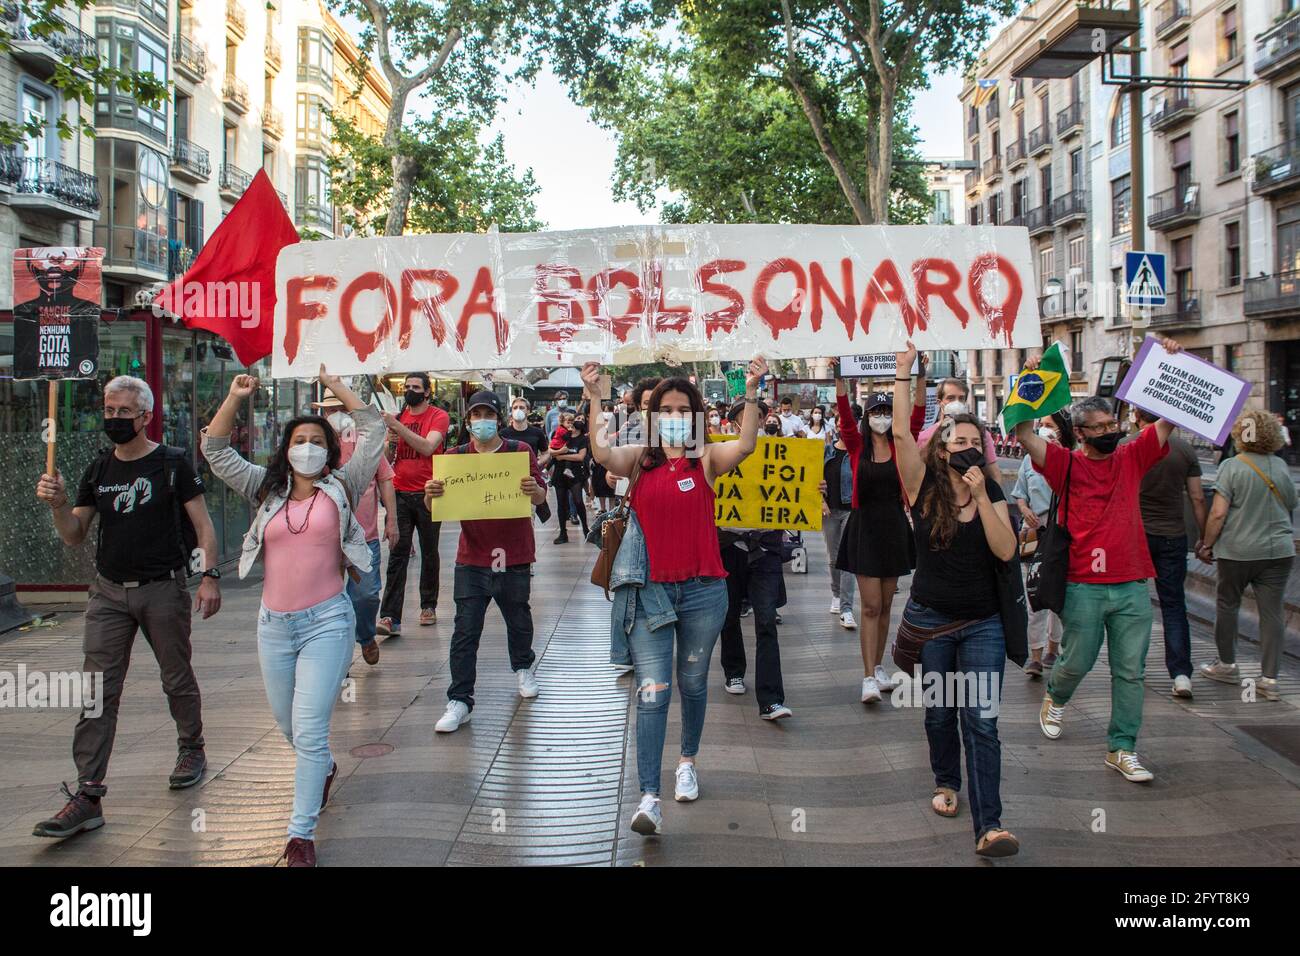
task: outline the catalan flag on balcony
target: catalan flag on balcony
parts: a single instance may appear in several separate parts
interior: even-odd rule
[[[977,89],[975,97],[974,104],[977,107],[981,106],[994,95],[998,88],[999,84],[999,79],[995,77],[991,78],[977,79],[976,82]]]
[[[1069,405],[1071,401],[1067,368],[1059,343],[1054,343],[1044,353],[1037,369],[1023,369],[1016,378],[1012,391],[1002,412],[1005,430],[1009,432],[1022,422],[1047,416]]]

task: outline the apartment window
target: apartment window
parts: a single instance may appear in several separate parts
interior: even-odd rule
[[[1294,85],[1283,91],[1285,106],[1283,119],[1285,127],[1286,139],[1288,143],[1296,141],[1300,136],[1300,85]]]
[[[991,134],[991,144],[990,157],[996,157],[1000,154],[1001,150],[1000,130],[994,130]]]
[[[1084,272],[1086,253],[1086,240],[1084,236],[1077,236],[1069,240],[1068,251],[1070,273],[1081,279]]]
[[[934,195],[935,201],[934,215],[936,224],[953,224],[953,212],[952,193],[948,190],[937,190]]]
[[[1131,121],[1130,98],[1126,93],[1119,93],[1111,124],[1111,144],[1113,148],[1122,146],[1128,143],[1131,135]]]
[[[1241,170],[1241,147],[1240,114],[1236,111],[1226,113],[1223,120],[1224,172],[1230,174]]]
[[[297,93],[297,138],[299,145],[322,145],[327,142],[329,137],[328,118],[328,103],[323,97],[313,94]]]
[[[329,196],[329,173],[324,159],[312,156],[300,158],[295,171],[295,196],[298,222],[307,222],[332,227],[332,212]]]
[[[298,80],[318,79],[328,82],[332,81],[334,62],[333,43],[329,36],[319,29],[301,28],[298,33],[299,42]]]
[[[1225,9],[1220,16],[1219,51],[1219,63],[1226,63],[1237,59],[1240,54],[1237,7],[1233,6]]]
[[[1172,245],[1172,262],[1175,296],[1180,307],[1185,306],[1193,297],[1192,244],[1192,237],[1184,237],[1174,241]]]
[[[1050,163],[1041,167],[1039,171],[1040,177],[1040,191],[1041,207],[1045,209],[1050,206],[1053,200],[1053,196],[1052,169]]]
[[[1071,152],[1069,157],[1070,167],[1070,187],[1072,191],[1078,192],[1082,192],[1084,188],[1083,177],[1083,158],[1081,149],[1076,149]]]
[[[1041,122],[1041,127],[1045,130],[1049,129],[1051,121],[1050,102],[1049,93],[1045,92],[1039,98]]]
[[[96,19],[96,34],[100,61],[124,72],[138,71],[151,74],[165,84],[169,82],[167,43],[138,24],[106,18]],[[165,144],[167,140],[168,109],[165,101],[156,108],[138,104],[133,96],[115,85],[101,83],[96,86],[95,122],[97,126],[119,128],[139,132]]]
[[[1184,78],[1188,76],[1189,44],[1187,40],[1183,40],[1172,48],[1170,55],[1170,73],[1175,77],[1180,77]]]
[[[1224,282],[1226,287],[1238,287],[1242,281],[1242,267],[1241,226],[1240,222],[1235,221],[1224,224]]]
[[[192,98],[177,93],[173,111],[173,136],[182,139],[188,139],[190,135],[190,120],[192,104]]]
[[[31,88],[25,80],[22,85],[22,122],[27,123],[40,123],[43,131],[35,136],[29,131],[24,131],[23,146],[23,155],[25,159],[38,161],[47,158],[49,138],[55,124],[56,118],[53,111],[54,99],[43,92]]]
[[[1192,180],[1192,152],[1190,135],[1186,135],[1173,141],[1171,147],[1173,161],[1174,183],[1176,191],[1175,196],[1179,203],[1186,203]]]
[[[1277,270],[1279,274],[1294,274],[1300,271],[1300,204],[1283,207],[1278,211],[1277,240],[1278,259]]]
[[[1070,332],[1070,348],[1071,374],[1082,374],[1084,370],[1083,351],[1083,332],[1080,330]]]
[[[1131,176],[1127,174],[1112,181],[1112,233],[1117,234],[1125,233],[1130,231],[1131,201]]]
[[[992,195],[988,198],[988,224],[994,226],[1002,224],[1002,196],[1000,192]]]
[[[1039,251],[1039,273],[1040,285],[1052,280],[1055,278],[1055,252],[1053,246],[1046,246]]]
[[[204,206],[202,202],[192,197],[184,195],[173,189],[169,192],[170,235],[174,245],[188,247],[197,255],[204,243]]]
[[[978,225],[982,224],[982,206],[977,204],[968,208],[968,224],[973,225]]]
[[[1028,210],[1028,180],[1022,178],[1015,183],[1012,188],[1012,216],[1017,219],[1023,219]]]
[[[234,126],[227,126],[224,128],[223,151],[223,163],[227,165],[237,165],[238,149],[238,128]]]
[[[1124,311],[1123,307],[1125,294],[1125,289],[1123,283],[1123,268],[1112,268],[1110,274],[1111,285],[1113,290],[1112,299],[1112,312],[1113,320],[1116,324],[1121,320]]]
[[[163,157],[153,150],[132,141],[104,137],[95,140],[95,163],[101,183],[108,184],[101,203],[99,221],[94,231],[96,245],[105,246],[109,261],[126,263],[163,273],[166,269],[168,220],[167,213],[167,169]]]

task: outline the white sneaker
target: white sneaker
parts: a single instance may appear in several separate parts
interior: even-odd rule
[[[835,615],[841,613],[841,602],[839,598],[832,598],[829,609],[830,614]]]
[[[676,772],[675,799],[680,802],[687,802],[697,800],[699,795],[698,780],[694,764],[690,762],[683,762],[678,765]]]
[[[898,683],[882,665],[877,665],[874,675],[876,683],[881,691],[886,692],[891,691],[897,688]]]
[[[1174,697],[1191,699],[1193,696],[1191,678],[1185,675],[1179,675],[1174,678],[1172,692]]]
[[[539,693],[539,686],[536,679],[535,672],[537,661],[532,665],[525,669],[517,671],[518,688],[521,698],[528,699],[537,697]]]
[[[784,704],[775,704],[760,712],[761,719],[772,721],[787,718],[792,716],[792,710]]]
[[[852,630],[857,628],[857,623],[851,611],[845,610],[840,616],[840,625],[846,629]]]
[[[661,834],[662,830],[662,815],[659,798],[650,794],[644,794],[630,824],[633,831],[645,836]]]
[[[463,724],[469,722],[471,714],[469,707],[461,701],[449,701],[443,716],[435,723],[435,731],[441,733],[448,733],[456,731]]]
[[[868,677],[863,679],[862,685],[861,702],[866,704],[876,703],[882,701],[882,694],[875,678],[873,677]]]
[[[1199,672],[1203,677],[1224,683],[1239,685],[1241,681],[1239,670],[1235,663],[1227,664],[1217,660],[1201,665]]]
[[[734,695],[744,695],[746,688],[742,678],[731,678],[724,681],[724,690],[728,693]]]

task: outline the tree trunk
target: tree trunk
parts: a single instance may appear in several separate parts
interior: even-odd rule
[[[792,72],[787,70],[787,80],[798,97],[819,146],[831,169],[858,223],[864,224],[872,221],[868,205],[830,138],[819,106]]]
[[[393,180],[390,195],[390,205],[383,235],[393,236],[402,235],[406,224],[409,204],[416,172],[416,164],[413,159],[399,154],[400,134],[408,91],[406,87],[398,87],[394,89],[382,142],[392,153],[392,166]]]
[[[891,191],[894,134],[893,121],[895,110],[895,88],[893,78],[883,78],[877,121],[874,162],[868,172],[869,193],[872,210],[875,214],[875,222],[888,225],[890,221],[889,203]]]

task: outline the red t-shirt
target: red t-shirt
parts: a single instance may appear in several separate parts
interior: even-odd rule
[[[1093,584],[1118,584],[1156,576],[1146,543],[1139,498],[1141,481],[1147,471],[1170,452],[1168,444],[1161,445],[1155,428],[1144,429],[1135,440],[1121,444],[1109,458],[1097,461],[1086,457],[1082,451],[1069,452],[1057,444],[1048,443],[1045,465],[1039,471],[1058,495],[1064,492],[1066,476],[1070,470],[1069,496],[1058,511],[1058,521],[1063,516],[1072,538],[1067,582]]]
[[[494,559],[500,551],[504,551],[504,567],[535,563],[535,542],[531,517],[487,520],[466,520],[460,522],[461,531],[456,558],[456,563],[480,567],[502,567],[501,562]],[[522,441],[504,440],[496,451],[527,451],[529,458],[529,473],[541,487],[546,488],[545,479],[531,447]],[[452,454],[478,454],[471,442],[448,452]]]
[[[431,457],[423,456],[399,437],[393,465],[395,477],[394,486],[397,491],[423,493],[425,485],[432,477]],[[450,425],[449,414],[431,404],[422,414],[416,415],[404,407],[398,416],[398,420],[422,438],[427,437],[433,431],[441,432],[445,440],[433,453],[440,454],[445,450],[446,438]]]
[[[715,522],[715,493],[706,480],[701,460],[680,458],[673,469],[668,462],[640,472],[632,492],[630,503],[638,518],[646,542],[650,581],[664,583],[680,582],[695,577],[725,578],[727,574],[722,565]]]

